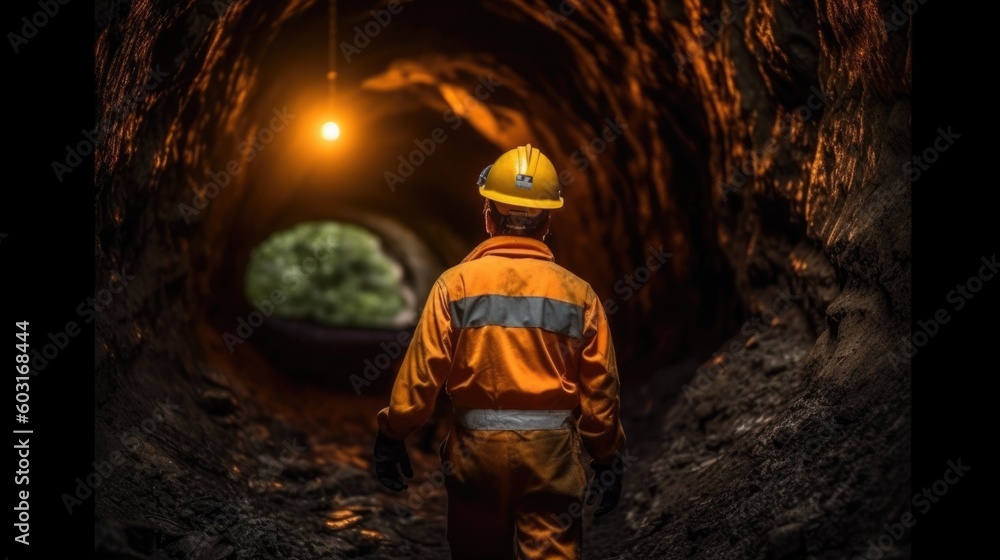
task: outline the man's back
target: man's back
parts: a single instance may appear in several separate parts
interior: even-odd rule
[[[579,356],[582,349],[588,314],[600,312],[594,306],[596,295],[587,283],[551,260],[551,254],[539,241],[508,236],[495,238],[481,245],[462,263],[444,273],[440,280],[447,297],[451,325],[456,331],[454,356],[446,387],[456,407],[475,409],[573,409],[579,404],[578,387]]]
[[[619,416],[619,383],[614,350],[604,311],[596,294],[587,283],[553,262],[552,253],[542,241],[512,236],[496,236],[480,244],[462,263],[443,273],[431,291],[387,407],[378,414],[380,431],[393,439],[403,439],[429,419],[438,391],[445,388],[457,410],[573,410],[583,443],[594,460],[610,463],[625,443]]]

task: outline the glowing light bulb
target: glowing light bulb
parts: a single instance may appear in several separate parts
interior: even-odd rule
[[[333,141],[339,138],[340,134],[340,129],[337,123],[331,121],[327,121],[322,127],[321,133],[323,138],[328,141]]]

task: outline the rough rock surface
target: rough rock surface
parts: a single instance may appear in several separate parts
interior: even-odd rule
[[[575,178],[565,191],[573,201],[556,224],[555,253],[618,306],[611,316],[621,353],[631,465],[620,510],[600,522],[587,521],[587,558],[842,559],[858,554],[904,511],[909,483],[909,365],[902,353],[910,318],[910,187],[903,167],[910,151],[910,31],[886,0],[585,2],[565,12],[539,1],[410,4],[342,71],[344,97],[381,132],[366,172],[341,178],[356,190],[316,189],[315,170],[288,168],[300,148],[279,138],[251,162],[238,149],[290,95],[283,71],[323,72],[323,55],[314,66],[287,64],[310,46],[296,38],[323,32],[324,2],[99,1],[98,80],[103,135],[97,160],[97,285],[134,275],[98,318],[98,459],[126,456],[97,492],[98,550],[107,558],[446,558],[443,500],[432,443],[442,426],[414,454],[418,475],[409,495],[389,495],[368,475],[374,413],[385,400],[373,387],[359,396],[315,388],[279,372],[252,349],[253,338],[230,354],[220,338],[248,311],[239,286],[249,250],[270,232],[304,219],[347,214],[436,242],[407,251],[419,283],[481,239],[476,211],[454,217],[454,209],[478,204],[462,180],[437,197],[420,196],[431,177],[474,177],[502,146],[527,139],[539,143]],[[381,171],[437,125],[451,102],[491,72],[503,85],[406,184],[390,193]],[[233,158],[246,168],[189,220],[177,209]],[[628,297],[616,286],[661,245],[672,254],[667,266]],[[602,134],[606,117],[628,126],[581,170],[573,153]],[[368,22],[374,5],[343,2],[341,33]],[[883,558],[909,558],[906,535]],[[331,364],[331,376],[355,374],[358,364]],[[508,39],[525,31],[538,39],[529,46]]]

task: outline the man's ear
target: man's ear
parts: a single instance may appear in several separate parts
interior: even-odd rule
[[[489,199],[484,199],[484,212],[483,210],[485,228],[486,232],[492,237],[496,234],[496,223],[493,216]]]
[[[543,240],[547,236],[551,233],[551,229],[553,216],[553,212],[547,210],[547,215],[542,235]]]

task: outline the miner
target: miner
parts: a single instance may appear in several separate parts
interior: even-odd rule
[[[444,390],[454,406],[454,425],[439,449],[448,497],[448,539],[454,559],[581,558],[583,502],[598,505],[593,516],[602,517],[617,506],[622,489],[624,433],[620,421],[620,389],[615,354],[605,312],[592,286],[558,264],[543,239],[549,232],[553,211],[564,206],[558,175],[550,159],[529,144],[506,152],[480,174],[477,187],[484,200],[485,229],[490,236],[457,265],[443,273],[432,288],[393,387],[388,407],[377,413],[378,431],[374,452],[376,475],[384,486],[399,492],[409,487],[401,476],[414,476],[403,440],[431,418],[439,391]],[[588,451],[594,475],[588,486],[580,446]]]

